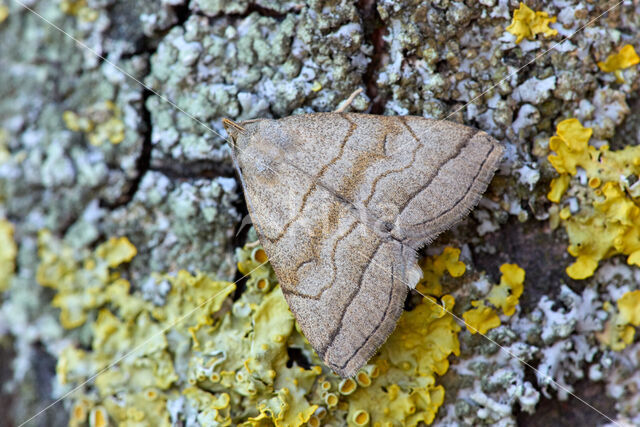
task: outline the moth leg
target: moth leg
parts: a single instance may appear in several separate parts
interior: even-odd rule
[[[341,113],[345,111],[359,94],[363,92],[363,88],[359,88],[353,92],[346,100],[342,102],[334,112],[337,113]]]

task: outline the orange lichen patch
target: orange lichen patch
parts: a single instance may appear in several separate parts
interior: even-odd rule
[[[79,399],[73,406],[71,412],[69,422],[69,427],[77,427],[85,425],[89,411],[93,403],[86,399]]]
[[[485,334],[489,330],[500,326],[501,322],[498,315],[494,309],[485,305],[483,301],[477,300],[470,303],[475,308],[468,310],[462,314],[467,329],[473,334],[478,333]]]
[[[360,426],[364,426],[368,424],[370,420],[370,417],[368,412],[364,410],[357,410],[352,416],[352,422],[356,425]]]
[[[256,262],[260,264],[264,263],[268,261],[268,258],[264,250],[260,246],[253,251],[252,255],[252,259]]]
[[[368,373],[363,371],[360,371],[356,376],[356,380],[359,386],[363,387],[367,387],[371,385],[371,379]]]
[[[548,198],[555,203],[561,203],[562,198],[571,182],[570,175],[575,175],[580,167],[587,175],[587,186],[576,194],[581,195],[580,210],[576,213],[565,211],[565,215],[560,215],[570,240],[568,251],[577,260],[565,270],[572,279],[584,279],[593,275],[600,260],[619,254],[628,255],[627,264],[640,266],[640,185],[637,180],[640,176],[640,146],[630,146],[618,151],[611,151],[606,144],[598,149],[588,144],[593,130],[584,128],[577,119],[566,119],[557,125],[557,135],[550,139],[550,148],[557,153],[548,156],[548,160],[561,175],[553,180]],[[576,179],[572,186],[581,185]]]
[[[329,408],[335,407],[338,403],[339,399],[338,398],[335,394],[331,393],[328,393],[325,397],[325,402]]]
[[[321,422],[319,418],[314,414],[309,420],[307,424],[308,426],[313,427],[319,427],[321,426]]]
[[[345,395],[349,395],[355,391],[357,387],[357,383],[352,379],[351,378],[347,378],[347,379],[342,380],[339,385],[338,390],[341,394]]]
[[[619,83],[623,83],[622,70],[637,64],[640,63],[640,58],[632,45],[628,44],[624,46],[616,53],[609,55],[604,62],[598,62],[597,64],[600,69],[605,72],[613,72],[615,75]]]
[[[517,37],[516,43],[520,43],[525,37],[531,40],[534,40],[536,34],[542,33],[547,37],[552,36],[557,34],[557,30],[550,29],[548,24],[556,22],[556,17],[549,17],[547,12],[534,11],[521,2],[519,8],[514,11],[512,22],[506,29],[509,32]]]
[[[495,307],[500,307],[505,315],[511,316],[515,313],[515,309],[523,292],[523,285],[525,277],[525,271],[516,264],[503,264],[500,268],[502,275],[501,280],[499,285],[494,285],[491,290],[487,298]]]
[[[14,239],[14,227],[9,221],[0,218],[0,292],[8,289],[12,276],[13,278],[15,267],[15,259],[17,252],[17,248]]]
[[[277,279],[273,270],[268,262],[268,259],[264,250],[261,246],[256,246],[252,244],[248,244],[242,249],[236,249],[237,265],[239,272],[245,275],[249,275],[246,286],[250,288],[256,288],[262,292],[270,291],[277,282]]]
[[[423,273],[423,277],[416,287],[418,291],[426,295],[441,296],[443,292],[441,280],[446,270],[452,277],[459,277],[463,275],[466,270],[465,264],[458,260],[461,252],[460,249],[450,247],[446,247],[441,254],[433,257],[426,257],[419,263]]]
[[[100,406],[92,409],[90,416],[90,422],[89,424],[93,427],[107,427],[109,424],[109,419],[108,414],[105,408]]]

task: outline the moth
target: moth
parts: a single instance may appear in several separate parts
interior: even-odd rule
[[[248,210],[262,245],[274,269],[287,302],[307,339],[326,365],[342,377],[352,377],[375,353],[394,329],[403,307],[408,290],[415,287],[421,276],[416,252],[469,213],[486,189],[503,154],[503,146],[485,132],[455,123],[412,116],[383,116],[340,112],[297,115],[276,120],[261,119],[239,122],[223,121],[231,140],[232,156],[243,188]]]

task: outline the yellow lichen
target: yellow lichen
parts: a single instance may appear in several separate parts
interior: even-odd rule
[[[584,189],[579,212],[568,215],[560,215],[570,240],[568,252],[577,259],[566,271],[571,278],[584,279],[593,275],[600,260],[619,254],[628,255],[627,263],[631,265],[640,265],[640,186],[637,181],[640,176],[640,146],[630,146],[618,151],[611,151],[606,144],[598,149],[588,144],[593,129],[583,127],[576,118],[564,120],[557,125],[557,135],[550,138],[549,146],[556,154],[548,155],[548,160],[561,176],[552,181],[548,198],[555,203],[561,203],[566,190],[565,186],[580,186]],[[578,168],[585,171],[587,185],[581,185],[577,181],[572,184],[571,176],[576,175]]]
[[[4,22],[7,18],[9,15],[9,9],[7,5],[2,2],[0,2],[0,23]]]
[[[9,221],[0,218],[0,292],[8,289],[12,277],[13,277],[15,266],[15,259],[17,250],[13,235],[14,231],[13,225]]]
[[[596,334],[597,339],[603,344],[616,351],[622,350],[633,342],[635,334],[635,327],[640,326],[640,290],[635,290],[624,294],[617,302],[617,310],[613,309],[609,303],[606,303],[604,307],[610,313],[610,317],[606,322],[604,330]]]
[[[109,239],[106,243],[101,244],[95,251],[96,256],[106,261],[109,267],[114,268],[123,263],[129,262],[137,253],[135,246],[125,237],[116,238],[114,237]]]
[[[617,302],[618,309],[620,313],[620,317],[623,322],[629,324],[636,326],[640,326],[640,290],[636,290],[624,294]]]
[[[487,298],[495,307],[500,307],[505,315],[510,316],[514,314],[520,297],[523,291],[523,285],[525,277],[525,271],[516,264],[503,264],[500,268],[502,275],[501,280],[499,285],[494,285],[491,290]]]
[[[169,290],[162,305],[155,305],[142,298],[140,291],[118,273],[118,268],[136,254],[129,242],[121,238],[108,240],[93,251],[72,249],[44,230],[39,239],[40,264],[38,271],[39,281],[57,291],[55,302],[67,316],[63,323],[86,327],[91,338],[89,347],[71,346],[62,351],[57,368],[58,380],[71,385],[81,383],[113,361],[119,364],[97,375],[94,387],[76,395],[74,418],[80,426],[90,415],[122,425],[170,425],[168,402],[180,398],[201,425],[280,426],[364,424],[383,425],[390,423],[412,426],[432,422],[444,399],[444,390],[435,380],[449,368],[448,356],[459,354],[458,334],[461,329],[448,313],[453,309],[454,298],[444,294],[439,302],[431,298],[425,299],[413,310],[402,315],[395,331],[373,359],[359,371],[355,379],[342,380],[323,365],[297,327],[268,264],[259,267],[266,258],[260,246],[252,245],[238,251],[239,268],[249,275],[245,291],[233,303],[227,298],[235,287],[227,282],[216,282],[203,272],[193,276],[183,270],[174,275],[152,274],[156,283],[169,283]],[[459,275],[464,268],[457,259],[459,252],[449,250],[432,263],[438,271]],[[293,347],[309,365],[304,368],[289,357]]]
[[[466,270],[465,264],[458,260],[461,252],[460,249],[449,247],[445,247],[441,254],[433,257],[426,257],[419,263],[423,273],[423,279],[417,284],[416,289],[420,292],[426,295],[441,296],[443,291],[441,280],[446,270],[452,277],[459,277],[463,275]]]
[[[510,316],[514,314],[516,307],[523,292],[524,288],[525,271],[516,264],[503,264],[500,268],[502,275],[499,285],[493,285],[485,300],[477,300],[471,301],[472,309],[468,310],[462,314],[468,330],[473,334],[479,332],[483,335],[488,331],[501,325],[501,321],[497,311],[485,303],[487,301],[497,308],[501,308],[504,314]]]
[[[534,40],[536,34],[542,33],[547,37],[552,36],[557,34],[557,30],[550,29],[548,24],[556,22],[556,17],[549,17],[547,12],[534,11],[521,2],[519,8],[514,11],[512,22],[506,29],[509,32],[517,37],[516,43],[520,43],[525,37],[531,40]]]
[[[422,422],[429,424],[433,421],[438,408],[444,401],[444,387],[435,384],[436,375],[443,375],[449,367],[448,356],[452,354],[459,355],[459,344],[457,334],[461,329],[447,312],[452,310],[454,302],[452,296],[446,295],[442,298],[445,310],[432,298],[426,298],[415,310],[402,314],[395,331],[381,348],[378,356],[373,359],[367,370],[378,375],[367,387],[359,387],[345,397],[348,407],[348,419],[350,423],[356,424],[365,420],[367,414],[372,425],[389,425],[394,424],[414,426]]]
[[[60,3],[60,10],[64,13],[69,15],[76,16],[81,20],[87,22],[91,22],[95,21],[98,17],[98,12],[93,9],[89,8],[86,0],[62,0]]]
[[[617,78],[618,82],[623,83],[624,81],[622,74],[622,70],[637,64],[640,63],[640,58],[637,54],[633,46],[629,44],[624,46],[616,53],[609,55],[604,62],[598,62],[597,64],[600,69],[605,72],[613,72]]]
[[[135,249],[126,238],[113,238],[100,245],[92,252],[74,250],[45,230],[39,233],[39,253],[41,261],[37,274],[40,284],[56,289],[53,305],[61,308],[61,323],[66,327],[80,327],[90,318],[96,318],[89,325],[91,344],[89,349],[66,347],[60,356],[56,370],[60,383],[79,383],[96,374],[95,385],[98,395],[82,400],[83,404],[74,406],[72,419],[81,424],[90,409],[96,426],[112,418],[118,424],[170,425],[166,401],[174,395],[174,386],[179,379],[180,359],[176,359],[173,352],[198,347],[190,331],[216,327],[214,318],[236,286],[228,282],[215,281],[202,272],[194,275],[182,270],[175,275],[155,275],[156,282],[167,282],[170,287],[164,306],[156,306],[143,299],[138,292],[132,292],[128,281],[120,277],[114,269],[135,257]],[[119,362],[112,369],[102,369],[114,361]],[[176,346],[169,352],[169,339]]]
[[[471,301],[471,305],[476,308],[465,311],[462,316],[465,322],[467,329],[473,334],[478,332],[484,335],[491,329],[498,327],[501,323],[500,319],[497,313],[493,308],[486,306],[482,300]]]
[[[42,230],[38,236],[40,262],[36,274],[36,278],[41,285],[56,289],[57,293],[52,302],[53,306],[61,309],[60,317],[61,323],[64,327],[69,329],[78,327],[86,321],[88,311],[95,309],[109,302],[116,302],[118,297],[124,292],[128,292],[129,283],[125,280],[113,275],[110,270],[130,260],[136,253],[135,247],[125,238],[112,239],[98,246],[92,254],[79,254],[55,239],[48,230]]]
[[[557,135],[550,138],[549,145],[550,149],[556,152],[556,155],[552,154],[547,157],[549,161],[559,173],[575,175],[577,171],[576,167],[588,164],[597,150],[593,147],[587,144],[593,132],[591,128],[584,128],[577,119],[573,118],[564,120],[557,125]]]
[[[125,128],[120,109],[111,100],[96,104],[85,111],[82,115],[72,111],[64,111],[62,118],[67,128],[75,132],[82,132],[86,134],[89,141],[92,145],[99,146],[108,141],[112,144],[118,144],[124,140],[125,134]]]
[[[8,131],[5,129],[0,127],[0,164],[4,162],[9,159],[11,155],[8,149],[9,135]],[[2,200],[0,198],[0,203]]]
[[[93,408],[90,414],[89,421],[89,425],[92,427],[107,427],[109,424],[109,418],[106,409],[103,407],[99,406]]]
[[[246,286],[252,288],[256,288],[264,292],[270,291],[277,282],[273,269],[268,264],[264,264],[267,260],[266,254],[261,246],[251,247],[248,245],[241,249],[237,248],[236,253],[238,271],[244,275],[251,273],[247,281]]]
[[[550,200],[555,203],[559,203],[561,199],[568,187],[571,179],[569,175],[564,174],[556,178],[552,179],[550,186],[550,190],[546,197]]]

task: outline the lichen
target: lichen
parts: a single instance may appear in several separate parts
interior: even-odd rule
[[[47,230],[41,230],[38,237],[38,251],[41,261],[37,269],[36,278],[39,284],[57,290],[51,305],[60,309],[60,322],[67,329],[75,328],[85,323],[89,312],[110,302],[114,303],[128,291],[130,285],[128,281],[120,277],[118,273],[111,270],[121,264],[130,261],[136,254],[136,249],[125,237],[113,238],[98,246],[92,254],[87,256],[60,242]]]
[[[604,62],[598,62],[597,65],[603,72],[613,72],[615,75],[619,83],[623,83],[624,79],[622,75],[622,70],[637,64],[640,63],[640,58],[637,54],[633,46],[629,44],[622,47],[617,53],[613,53],[608,56],[607,57]]]
[[[9,9],[6,4],[5,5],[3,1],[0,1],[0,24],[4,21],[6,20],[9,15]]]
[[[14,228],[11,222],[7,221],[6,219],[0,218],[0,292],[7,290],[9,287],[11,279],[14,273],[17,248],[14,239]]]
[[[95,391],[86,390],[77,403],[71,418],[73,422],[82,423],[88,413],[101,405],[111,419],[120,424],[140,422],[157,425],[169,425],[170,419],[166,401],[179,394],[174,385],[180,379],[178,372],[184,375],[187,368],[180,355],[191,343],[196,349],[199,344],[197,338],[200,331],[215,324],[215,316],[221,309],[228,296],[236,288],[232,283],[215,281],[202,272],[194,275],[182,270],[175,275],[155,275],[156,284],[167,280],[171,287],[163,306],[156,306],[131,289],[130,283],[119,275],[115,269],[135,257],[136,250],[126,238],[111,238],[84,257],[43,229],[39,237],[39,252],[41,260],[37,275],[40,283],[57,291],[52,304],[61,309],[61,323],[67,328],[77,328],[86,324],[91,337],[89,348],[66,347],[58,358],[57,375],[61,385],[80,383],[98,373],[95,379]],[[170,352],[169,343],[177,345]],[[101,411],[94,416],[105,417]],[[109,366],[116,361],[118,366]]]
[[[111,101],[104,101],[106,102],[96,104],[81,114],[76,113],[72,111],[65,111],[62,116],[67,128],[75,132],[82,132],[87,134],[88,141],[95,146],[99,146],[107,141],[113,144],[119,144],[125,139],[125,127],[122,118],[122,114],[118,106]]]
[[[462,316],[465,322],[466,327],[472,334],[479,333],[483,335],[487,333],[489,330],[500,326],[501,322],[498,314],[492,307],[486,306],[484,301],[480,300],[475,300],[470,303],[474,308],[464,312]]]
[[[91,8],[87,5],[87,0],[62,0],[60,3],[60,10],[64,13],[69,15],[76,16],[81,20],[87,22],[91,22],[95,21],[98,17],[98,11]]]
[[[237,251],[239,269],[248,275],[245,292],[232,304],[227,298],[235,288],[232,283],[215,281],[202,272],[194,276],[182,270],[176,275],[153,274],[156,283],[169,282],[170,288],[164,304],[158,306],[147,300],[117,271],[135,256],[135,249],[125,237],[110,239],[85,255],[77,254],[47,231],[41,231],[39,240],[41,263],[37,272],[41,283],[58,291],[53,303],[62,310],[61,320],[65,327],[86,328],[91,338],[86,347],[68,346],[59,355],[57,375],[61,384],[70,388],[97,373],[94,389],[86,388],[75,397],[71,415],[71,425],[82,425],[90,417],[125,425],[139,423],[160,425],[197,420],[200,424],[298,426],[308,423],[330,422],[353,425],[415,425],[432,422],[444,400],[444,388],[436,383],[436,378],[448,371],[450,354],[459,355],[458,333],[461,329],[449,314],[455,304],[452,295],[442,295],[440,304],[430,297],[423,299],[412,311],[402,314],[395,331],[373,359],[353,379],[341,380],[322,364],[298,329],[260,245],[249,245]],[[444,272],[447,267],[460,272],[456,254],[447,251],[435,265]],[[290,349],[297,349],[299,356],[292,358]]]
[[[524,289],[523,285],[525,277],[525,271],[516,264],[503,264],[500,268],[502,275],[499,285],[493,285],[490,291],[486,297],[486,301],[482,300],[477,300],[471,301],[471,305],[475,308],[465,311],[462,315],[468,330],[473,334],[478,332],[484,334],[490,330],[496,328],[502,324],[499,316],[495,309],[487,305],[487,301],[497,308],[502,309],[504,315],[511,316],[515,313],[516,307]]]
[[[547,12],[537,11],[535,12],[523,3],[521,1],[519,8],[514,11],[512,22],[506,29],[509,32],[517,37],[516,43],[520,43],[525,38],[533,40],[537,34],[542,33],[547,37],[555,35],[559,32],[554,29],[549,28],[549,24],[556,22],[557,17],[549,17]]]
[[[548,155],[548,160],[561,176],[552,180],[550,192],[547,197],[552,201],[561,205],[570,197],[565,194],[570,185],[572,191],[571,197],[578,193],[582,195],[578,209],[574,211],[566,210],[559,215],[570,239],[569,253],[577,260],[565,270],[572,279],[584,279],[592,276],[601,260],[619,254],[627,255],[627,264],[632,265],[640,265],[640,208],[636,204],[640,194],[640,146],[630,146],[613,152],[606,143],[597,148],[589,144],[593,129],[583,127],[576,118],[562,120],[557,126],[557,134],[549,139],[549,146],[556,154]],[[578,176],[579,169],[584,176]]]
[[[446,294],[442,299],[443,308],[432,298],[426,298],[413,310],[402,315],[394,332],[380,350],[379,354],[369,363],[377,368],[376,376],[367,387],[359,387],[345,399],[349,406],[347,420],[354,425],[365,411],[371,420],[371,425],[392,425],[396,424],[414,426],[421,422],[429,424],[433,422],[439,406],[443,404],[445,389],[440,385],[436,385],[436,376],[445,374],[449,367],[448,355],[459,355],[458,333],[461,328],[448,313],[453,309],[454,298]]]
[[[430,295],[440,297],[443,293],[443,287],[441,281],[445,272],[448,272],[450,276],[454,278],[462,276],[466,270],[465,264],[459,258],[461,252],[459,248],[445,247],[440,255],[424,257],[419,263],[422,270],[423,276],[419,283],[417,284],[416,289],[426,295]]]
[[[600,342],[615,351],[620,351],[624,349],[633,342],[635,334],[635,327],[640,326],[640,290],[627,292],[617,300],[617,309],[610,304],[606,304],[605,308],[609,313],[610,317],[607,321],[603,330],[595,334]]]
[[[487,298],[493,306],[501,308],[505,315],[510,316],[514,314],[517,305],[524,288],[523,284],[525,279],[525,271],[516,264],[504,264],[499,268],[502,274],[500,284],[493,286]]]

